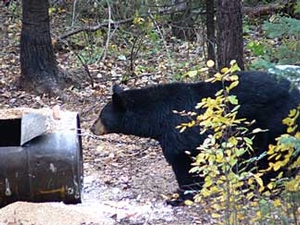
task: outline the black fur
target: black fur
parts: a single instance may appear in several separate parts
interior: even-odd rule
[[[123,91],[117,86],[113,87],[114,92],[112,98],[112,102],[108,103],[103,109],[98,120],[104,125],[107,133],[119,133],[135,135],[141,137],[149,137],[158,140],[162,148],[165,157],[172,167],[181,190],[187,190],[200,189],[203,182],[203,178],[189,172],[192,161],[190,157],[185,152],[189,150],[194,157],[199,152],[195,149],[206,139],[204,135],[200,136],[198,127],[190,128],[181,134],[175,127],[188,119],[172,112],[173,110],[182,111],[195,111],[195,105],[205,97],[214,97],[215,93],[222,88],[221,82],[213,83],[200,82],[191,84],[187,83],[176,83],[161,85],[140,89],[136,89]],[[299,90],[292,87],[289,81],[264,72],[238,72],[240,84],[230,92],[237,96],[240,105],[239,118],[245,118],[249,121],[255,120],[254,128],[268,129],[269,131],[257,135],[254,141],[254,147],[257,155],[265,151],[270,143],[274,143],[275,138],[286,132],[286,128],[282,123],[282,119],[288,115],[289,110],[296,107],[300,102],[300,97]],[[267,159],[265,158],[258,163],[260,168],[266,168],[268,165]],[[275,175],[270,173],[263,176],[265,182]],[[185,198],[182,191],[182,200],[186,199]],[[297,124],[300,126],[299,119]]]

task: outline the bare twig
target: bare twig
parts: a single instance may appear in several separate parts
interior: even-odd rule
[[[80,55],[75,52],[73,52],[77,57],[83,66],[87,74],[90,79],[91,83],[91,87],[94,88],[94,82],[93,78],[90,73],[87,63],[85,62],[84,61],[81,57]]]
[[[143,39],[139,38],[146,33],[145,32],[144,30],[138,34],[134,40],[133,43],[131,50],[130,65],[130,74],[134,74],[134,58],[135,60],[137,56],[140,48],[141,46],[141,40]],[[138,41],[139,43],[139,44],[137,48],[136,49],[135,51],[135,46],[136,48]]]
[[[72,17],[71,27],[74,27],[75,22],[75,18],[76,8],[77,0],[74,0],[73,4]]]
[[[100,24],[95,26],[87,26],[83,27],[73,30],[70,31],[58,37],[58,40],[65,39],[67,39],[66,38],[79,33],[82,32],[95,32],[103,27],[108,27],[109,23],[111,27],[118,27],[118,25],[123,24],[130,23],[132,22],[134,18],[129,18],[127,19],[126,19],[114,22],[110,21],[103,23]]]
[[[170,52],[168,48],[167,43],[161,30],[159,26],[155,20],[149,9],[148,12],[149,17],[155,26],[163,42],[163,44],[165,48],[167,54],[167,58],[168,57],[171,64],[171,69],[173,74],[175,74],[174,68],[175,68],[174,64],[175,64],[173,59],[172,58],[170,54]]]
[[[111,8],[108,0],[106,0],[108,8],[108,26],[107,37],[105,47],[103,52],[102,59],[103,61],[106,58],[107,50],[109,46],[109,42],[111,33],[111,21],[112,23],[111,16]]]

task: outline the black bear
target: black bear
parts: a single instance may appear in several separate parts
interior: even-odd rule
[[[116,85],[113,88],[112,100],[102,110],[100,115],[91,128],[91,130],[94,134],[99,135],[110,133],[119,133],[156,139],[160,144],[167,162],[171,165],[179,185],[180,195],[179,200],[172,203],[173,205],[179,204],[186,199],[191,197],[191,190],[199,190],[203,182],[203,178],[189,172],[192,161],[191,156],[186,154],[188,150],[193,157],[198,154],[197,147],[206,139],[204,135],[200,136],[199,131],[199,127],[193,127],[181,133],[175,127],[183,122],[187,122],[187,118],[174,113],[174,110],[180,111],[184,110],[189,111],[195,111],[195,105],[205,97],[214,97],[215,93],[222,88],[221,82],[210,83],[204,82],[197,83],[175,83],[159,85],[140,89],[124,90]],[[249,121],[255,120],[254,128],[256,127],[269,130],[267,132],[259,133],[254,140],[254,146],[257,156],[268,149],[268,145],[275,142],[275,138],[286,132],[286,126],[282,124],[282,119],[288,115],[290,109],[296,108],[300,101],[300,94],[298,88],[293,88],[288,80],[276,77],[276,75],[263,72],[238,72],[239,80],[239,85],[230,92],[238,97],[240,106],[238,118],[245,118]],[[258,163],[260,168],[266,168],[268,164],[266,157]],[[270,180],[272,175],[268,174],[263,177],[264,182]],[[299,119],[297,123],[300,127]]]

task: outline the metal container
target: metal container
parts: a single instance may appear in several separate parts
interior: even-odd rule
[[[73,112],[60,112],[61,118],[56,121],[54,119],[51,123],[51,130],[37,136],[20,146],[12,146],[11,141],[14,138],[10,138],[10,146],[0,146],[0,207],[16,201],[44,202],[53,201],[62,201],[65,203],[81,203],[81,192],[83,181],[83,167],[82,146],[80,132],[80,123],[78,114]],[[1,127],[0,122],[0,139],[1,137]],[[46,124],[49,125],[47,120]]]

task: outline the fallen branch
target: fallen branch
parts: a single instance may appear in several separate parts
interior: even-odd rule
[[[108,27],[109,25],[113,27],[117,27],[121,24],[124,24],[132,22],[134,18],[130,18],[126,19],[114,22],[109,21],[95,26],[87,26],[83,27],[73,30],[70,31],[58,37],[57,39],[60,40],[66,39],[66,38],[79,33],[82,32],[95,32],[103,27]]]
[[[270,4],[266,5],[261,5],[254,7],[243,7],[243,14],[247,15],[251,18],[259,17],[265,15],[269,15],[277,12],[280,11],[286,7],[286,1],[282,1],[281,3]]]

